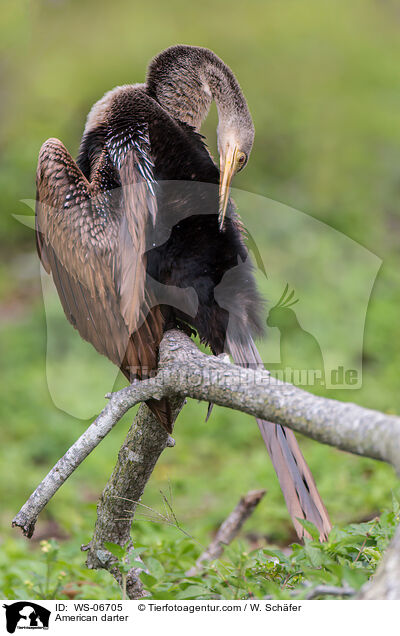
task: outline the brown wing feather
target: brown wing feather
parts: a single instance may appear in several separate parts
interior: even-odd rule
[[[135,154],[133,150],[129,150],[120,168],[124,214],[121,220],[119,248],[120,262],[120,282],[121,310],[130,331],[133,331],[141,320],[141,309],[145,299],[144,288],[146,276],[146,264],[145,259],[147,223],[155,217],[155,198],[152,184],[145,181],[136,168]],[[138,210],[146,211],[138,215]]]
[[[99,201],[93,204],[102,191],[88,182],[62,143],[55,139],[50,139],[41,147],[37,173],[36,229],[40,258],[47,271],[51,271],[62,304],[68,319],[78,330],[82,337],[92,343],[99,352],[109,357],[118,366],[124,357],[129,337],[128,329],[122,318],[111,265],[116,247],[117,227],[113,223],[106,224],[100,223]]]
[[[119,366],[131,381],[134,377],[145,378],[157,365],[157,353],[163,330],[161,309],[153,304],[145,289],[145,236],[147,217],[155,215],[155,197],[149,201],[149,191],[135,168],[137,158],[133,150],[127,152],[120,166],[122,188],[110,196],[107,177],[112,165],[106,148],[90,184],[62,143],[56,139],[49,139],[40,150],[37,174],[36,237],[39,258],[47,272],[52,274],[66,316],[83,338],[92,343],[95,348]],[[162,424],[170,431],[171,424],[167,406],[163,405],[160,413],[155,409]]]

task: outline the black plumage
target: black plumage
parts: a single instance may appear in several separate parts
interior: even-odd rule
[[[261,364],[252,338],[262,332],[260,312],[261,305],[245,243],[245,231],[229,197],[230,178],[247,163],[253,142],[254,130],[248,108],[237,81],[228,67],[210,51],[196,47],[176,46],[160,54],[150,65],[146,84],[118,87],[103,97],[89,114],[76,163],[59,140],[49,139],[40,150],[37,178],[37,240],[39,255],[46,270],[52,274],[66,315],[82,336],[119,366],[129,380],[145,378],[156,369],[158,347],[165,329],[175,325],[194,328],[215,354],[228,350],[238,364]],[[304,533],[295,517],[308,518],[317,525],[323,538],[329,529],[329,519],[314,482],[292,432],[266,422],[257,421],[271,456],[298,533]],[[216,101],[219,115],[218,136],[221,170],[214,163],[199,131],[212,99]],[[163,426],[170,432],[172,423],[168,402],[151,400],[149,404]]]

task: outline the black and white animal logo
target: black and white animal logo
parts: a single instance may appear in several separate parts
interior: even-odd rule
[[[30,601],[20,601],[10,604],[4,604],[3,606],[6,612],[6,626],[8,633],[13,634],[17,628],[20,629],[48,629],[49,621],[51,612],[45,608],[37,604]]]

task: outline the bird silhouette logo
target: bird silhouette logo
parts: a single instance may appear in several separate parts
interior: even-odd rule
[[[299,299],[295,297],[295,290],[290,291],[287,283],[279,300],[270,310],[266,321],[268,327],[278,328],[280,332],[280,349],[281,363],[277,366],[287,373],[292,374],[290,378],[284,377],[295,384],[321,386],[325,385],[324,361],[320,345],[316,338],[302,327],[295,312],[292,307],[298,303]]]
[[[6,628],[8,633],[13,634],[16,629],[48,629],[50,616],[51,612],[47,609],[37,604],[30,601],[20,601],[10,604],[4,604],[6,615]]]

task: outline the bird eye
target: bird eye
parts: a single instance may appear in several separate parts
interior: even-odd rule
[[[246,154],[242,152],[238,152],[237,155],[237,161],[238,171],[242,169],[244,166],[246,162],[247,157]]]

